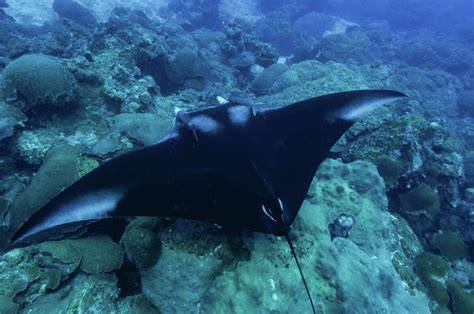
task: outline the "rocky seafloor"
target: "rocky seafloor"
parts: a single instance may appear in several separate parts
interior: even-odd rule
[[[328,93],[355,89],[390,88],[405,92],[409,99],[395,106],[380,108],[352,127],[338,143],[318,171],[290,234],[319,313],[474,313],[474,22],[463,20],[437,29],[435,18],[443,20],[443,12],[406,1],[418,9],[407,15],[406,6],[394,7],[389,19],[374,8],[348,22],[341,19],[348,8],[333,0],[315,10],[305,1],[200,1],[180,0],[160,1],[149,11],[152,1],[113,1],[101,6],[101,1],[76,1],[74,15],[46,0],[25,6],[26,1],[0,1],[0,72],[2,79],[0,103],[0,259],[0,313],[306,313],[311,309],[290,249],[284,239],[255,233],[232,235],[207,224],[169,219],[141,218],[100,223],[74,236],[7,251],[7,241],[16,227],[60,191],[103,162],[129,150],[154,143],[169,132],[176,108],[191,110],[217,104],[216,97],[246,97],[258,107],[273,107]],[[355,223],[347,237],[331,237],[330,225],[342,215],[353,217]],[[403,29],[398,22],[401,16],[413,22],[410,29]],[[449,17],[453,9],[447,5],[445,15]],[[416,19],[423,12],[424,21]]]

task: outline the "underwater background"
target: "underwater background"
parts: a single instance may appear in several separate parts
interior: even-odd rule
[[[231,236],[211,225],[190,221],[152,218],[106,221],[77,230],[72,237],[11,250],[7,246],[14,229],[51,198],[103,162],[132,149],[155,143],[169,132],[177,109],[192,110],[217,105],[216,97],[242,97],[260,107],[274,107],[333,92],[377,88],[401,90],[410,97],[398,104],[379,108],[354,125],[335,146],[318,171],[290,234],[318,313],[474,313],[474,0],[111,0],[0,0],[0,253],[0,313],[312,313],[297,267],[285,239],[251,232]],[[342,215],[355,218],[347,237],[334,237],[330,227]]]

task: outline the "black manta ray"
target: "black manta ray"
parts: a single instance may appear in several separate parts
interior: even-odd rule
[[[257,110],[242,101],[231,101],[218,106],[192,112],[179,112],[176,117],[175,124],[167,137],[156,144],[135,150],[104,163],[59,194],[27,220],[16,232],[11,241],[15,243],[27,240],[49,229],[68,224],[113,217],[136,216],[154,216],[190,219],[213,223],[232,230],[248,230],[286,237],[294,254],[288,235],[291,225],[298,213],[316,171],[330,149],[355,121],[374,108],[405,97],[401,92],[387,90],[363,90],[331,94],[309,99],[278,108]]]

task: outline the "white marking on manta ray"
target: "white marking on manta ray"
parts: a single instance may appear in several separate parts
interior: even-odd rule
[[[175,107],[174,110],[175,115],[179,113],[177,112],[183,111],[181,108],[177,107]]]
[[[277,223],[275,219],[269,214],[266,207],[264,207],[266,206],[262,204],[261,206],[263,213],[276,223]]]
[[[215,120],[208,116],[204,115],[198,115],[190,119],[190,124],[194,126],[199,130],[206,133],[216,133],[221,129],[221,125]]]
[[[284,209],[283,204],[280,198],[278,198],[278,200],[280,208],[281,209],[283,210]]]
[[[217,96],[216,99],[220,105],[224,105],[228,103],[229,103],[229,101],[223,97],[219,96]]]
[[[77,198],[66,204],[63,204],[53,211],[58,214],[50,216],[46,220],[30,229],[26,234],[22,236],[20,240],[37,233],[53,227],[69,223],[88,220],[94,220],[107,217],[116,207],[118,203],[124,194],[122,191],[114,190],[104,190],[86,194]]]
[[[375,99],[369,100],[371,99],[362,100],[361,102],[353,103],[347,106],[337,113],[338,117],[348,121],[356,121],[371,111],[380,106],[391,102],[399,99],[402,97],[394,97],[392,98]]]
[[[232,123],[237,124],[243,125],[244,124],[248,121],[250,114],[250,110],[248,107],[244,106],[233,106],[228,109],[229,117]]]

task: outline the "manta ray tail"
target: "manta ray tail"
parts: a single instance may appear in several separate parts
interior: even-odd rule
[[[306,292],[310,302],[312,310],[313,313],[316,314],[316,312],[313,300],[310,293],[308,286],[303,273],[298,259],[296,254],[292,243],[289,237],[288,232],[286,232],[285,235],[285,237],[290,248],[292,254],[294,258],[298,268],[301,278],[306,290]]]

